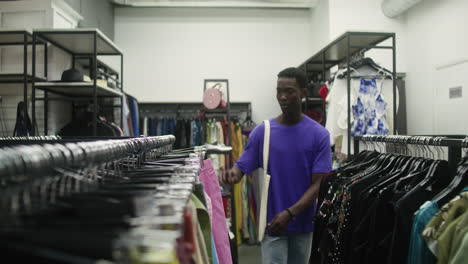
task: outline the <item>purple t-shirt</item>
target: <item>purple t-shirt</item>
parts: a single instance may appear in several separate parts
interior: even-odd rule
[[[267,216],[267,222],[271,221],[275,215],[295,204],[310,186],[312,173],[326,173],[332,171],[332,160],[329,133],[323,126],[305,115],[302,121],[292,126],[285,126],[280,124],[274,119],[270,119],[270,142],[268,172],[271,176],[269,188]],[[265,126],[262,121],[251,133],[246,147],[236,164],[244,174],[248,174],[263,166],[263,143]],[[300,233],[313,232],[313,219],[316,208],[316,202],[310,207],[303,210],[294,220],[290,222],[287,231],[289,233]]]

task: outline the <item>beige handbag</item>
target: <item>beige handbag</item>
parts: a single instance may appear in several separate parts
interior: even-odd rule
[[[263,169],[260,169],[259,177],[261,177],[259,183],[260,181],[260,205],[258,223],[259,223],[258,236],[258,242],[263,240],[266,227],[267,223],[267,216],[268,194],[269,184],[271,176],[267,174],[268,166],[269,155],[270,133],[270,124],[269,120],[265,120],[264,144],[263,149]]]

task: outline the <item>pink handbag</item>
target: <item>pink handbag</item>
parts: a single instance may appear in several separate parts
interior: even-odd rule
[[[223,98],[223,94],[221,90],[220,91],[221,84],[220,83],[216,83],[213,87],[205,90],[203,98],[203,102],[204,106],[208,109],[215,109],[219,107],[224,108],[226,107],[226,103],[224,99]]]

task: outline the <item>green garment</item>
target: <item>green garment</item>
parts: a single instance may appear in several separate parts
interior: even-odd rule
[[[449,263],[452,264],[466,264],[466,263],[468,259],[468,233],[465,233],[465,234],[462,241],[460,246],[455,254],[453,258],[451,258]]]
[[[449,262],[449,258],[451,250],[453,246],[452,242],[455,235],[456,228],[459,223],[462,219],[462,217],[459,217],[454,220],[448,224],[446,229],[437,240],[438,244],[438,250],[437,263],[440,264],[444,264]]]
[[[205,246],[207,253],[209,261],[209,263],[213,263],[212,254],[212,243],[211,224],[210,217],[206,207],[194,193],[192,193],[191,198],[191,199],[195,206],[196,207],[198,220],[203,235]],[[199,187],[196,187],[195,192],[198,192],[201,196]],[[201,185],[200,186],[203,188]]]
[[[454,235],[450,252],[450,260],[454,258],[455,255],[458,251],[462,244],[462,242],[465,236],[468,232],[468,211],[467,211],[460,217],[461,219],[459,223],[457,225],[455,229]]]
[[[458,195],[449,202],[443,206],[440,210],[431,220],[426,226],[426,227],[422,234],[428,245],[433,254],[439,258],[439,248],[442,247],[445,251],[446,246],[445,244],[441,245],[439,243],[439,239],[445,232],[450,224],[465,213],[468,208],[468,192],[464,192]],[[444,238],[444,244],[446,241]]]

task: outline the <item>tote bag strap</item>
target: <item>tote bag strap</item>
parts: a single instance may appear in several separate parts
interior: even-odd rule
[[[264,139],[263,150],[263,163],[264,173],[267,174],[268,167],[269,153],[270,135],[270,123],[269,119],[264,121],[265,125]]]
[[[268,171],[269,150],[270,136],[270,124],[269,120],[265,120],[264,144],[263,151],[263,168],[262,175],[259,175],[261,179],[260,204],[259,210],[258,225],[259,223],[258,241],[262,241],[264,237],[265,231],[267,224],[267,216],[268,194],[269,184],[270,180],[270,176],[267,171]]]

